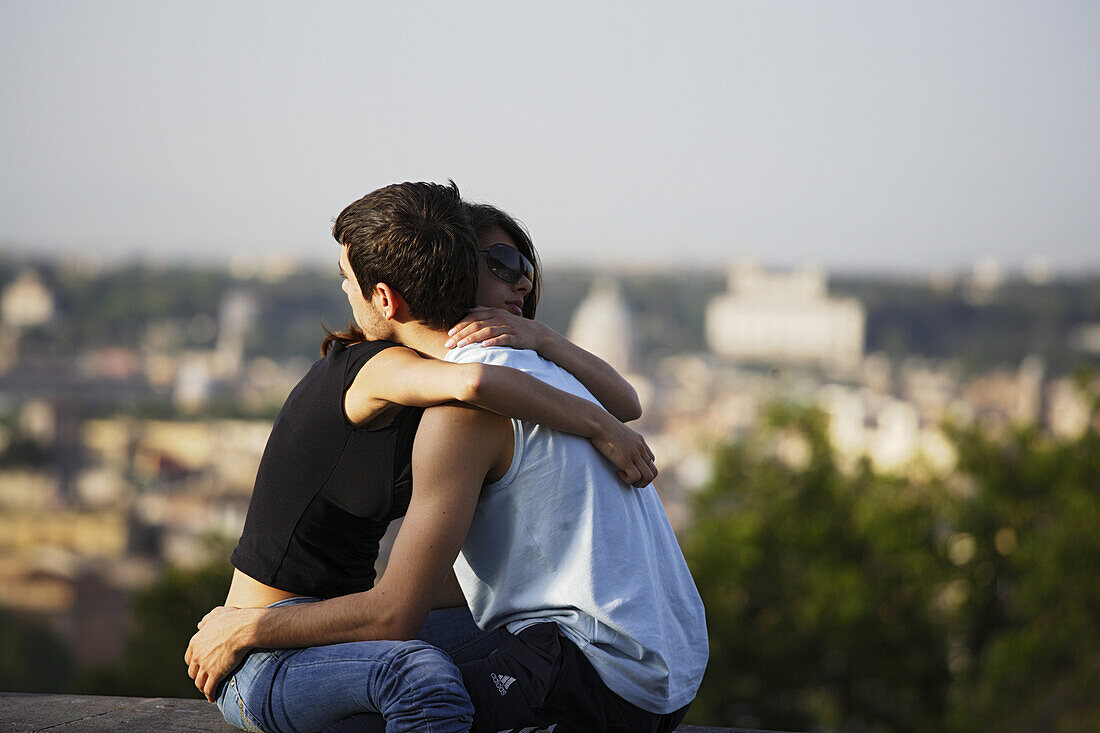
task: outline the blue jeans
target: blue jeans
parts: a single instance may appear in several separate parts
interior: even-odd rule
[[[477,627],[468,608],[464,606],[431,611],[417,636],[419,640],[425,641],[447,652],[456,664],[461,664],[488,656],[491,652],[499,647],[499,631],[484,631]]]
[[[473,708],[456,665],[446,653],[422,640],[356,642],[301,649],[253,651],[232,677],[222,685],[217,702],[226,721],[238,728],[266,733],[318,731],[355,715],[354,728],[380,730],[378,715],[384,718],[387,733],[421,731],[427,733],[468,732],[472,721]],[[477,649],[486,636],[439,619],[436,635],[462,649]],[[279,606],[313,602],[314,598],[292,598],[271,605]]]

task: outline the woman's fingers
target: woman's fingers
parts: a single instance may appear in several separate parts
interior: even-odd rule
[[[616,468],[618,477],[625,483],[638,488],[648,485],[655,479],[658,473],[652,453],[642,436],[616,420],[609,435],[592,441],[594,445]]]
[[[483,324],[479,321],[465,321],[459,323],[448,332],[448,339],[445,343],[445,348],[455,348],[459,342],[467,338],[467,337],[481,328]]]
[[[636,488],[640,488],[653,482],[657,474],[657,470],[651,459],[640,456],[636,465],[640,477],[631,484]]]
[[[491,338],[481,342],[483,346],[487,347],[492,346],[515,346],[517,342],[513,334],[502,334],[502,335]]]
[[[470,311],[469,315],[449,330],[445,348],[454,348],[476,343],[488,346],[511,346],[515,348],[540,350],[546,327],[536,322],[505,310],[493,308],[478,308]]]
[[[465,329],[454,337],[451,337],[445,345],[449,344],[448,348],[460,347],[476,343],[484,343],[491,339],[504,336],[510,335],[511,332],[505,327],[500,325],[493,325],[477,324],[481,327],[474,329]]]
[[[630,483],[638,489],[653,482],[658,473],[654,460],[654,455],[642,436],[635,433],[637,440],[636,448],[634,452],[635,460],[635,466],[638,472],[638,478]]]
[[[447,348],[461,347],[471,343],[477,343],[482,342],[490,338],[511,332],[509,325],[498,322],[478,320],[456,326],[445,344]]]

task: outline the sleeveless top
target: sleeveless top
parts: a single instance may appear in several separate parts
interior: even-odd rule
[[[422,412],[420,408],[402,408],[390,424],[376,429],[360,428],[348,421],[343,408],[343,396],[363,365],[373,356],[396,343],[377,341],[351,345],[333,344],[326,356],[317,361],[289,395],[276,419],[262,457],[241,538],[230,559],[236,568],[266,585],[297,594],[325,598],[368,590],[373,586],[379,542],[390,522],[406,513],[412,489],[411,457],[412,445]]]
[[[477,625],[484,629],[506,628],[513,635],[535,624],[550,621],[581,650],[606,686],[628,702],[653,713],[666,714],[680,709],[695,697],[709,656],[704,607],[661,502],[652,485],[635,489],[620,482],[613,467],[584,439],[513,418],[514,451],[506,476],[482,488],[471,525],[454,569]],[[445,360],[458,363],[481,362],[517,368],[552,386],[595,402],[589,391],[568,372],[532,351],[476,345],[449,350]]]

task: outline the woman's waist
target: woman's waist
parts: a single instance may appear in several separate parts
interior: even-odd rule
[[[230,589],[226,600],[225,605],[243,608],[248,607],[264,607],[291,598],[303,595],[302,593],[297,593],[277,588],[264,584],[239,570],[235,569]]]

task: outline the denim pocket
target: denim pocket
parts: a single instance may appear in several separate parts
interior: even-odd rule
[[[236,676],[232,676],[223,686],[223,689],[217,700],[217,705],[227,723],[240,729],[257,733],[264,733],[258,719],[245,704],[237,685]]]

